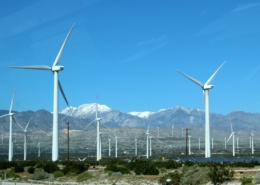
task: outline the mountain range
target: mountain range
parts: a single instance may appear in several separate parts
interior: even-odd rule
[[[172,126],[182,128],[204,127],[205,122],[204,121],[205,112],[203,110],[195,109],[191,109],[180,106],[166,109],[162,109],[156,112],[131,112],[127,113],[117,110],[112,109],[105,105],[98,104],[98,117],[102,118],[102,124],[108,127],[122,127],[126,126],[131,127],[148,127],[146,126],[154,127],[171,128]],[[234,111],[226,115],[214,113],[210,113],[210,125],[211,129],[230,129],[230,123],[232,122],[234,130],[259,130],[260,126],[258,123],[260,119],[260,113],[249,113],[241,111]],[[67,128],[65,123],[70,122],[70,128],[76,130],[83,130],[91,121],[95,119],[96,109],[95,110],[96,103],[84,104],[78,107],[67,108],[61,111],[59,115],[59,129]],[[47,132],[52,130],[52,113],[45,110],[39,110],[34,112],[32,111],[15,112],[14,118],[24,127],[30,119],[32,117],[28,131],[31,132],[41,132],[39,131]],[[0,119],[0,131],[5,133],[9,131],[9,116]],[[14,131],[21,131],[21,128],[13,121],[13,127]],[[8,110],[0,110],[0,115],[7,114]]]

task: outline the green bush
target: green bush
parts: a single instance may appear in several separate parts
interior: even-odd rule
[[[56,178],[64,176],[64,173],[61,171],[55,171],[53,174],[54,177]]]
[[[252,183],[252,178],[243,177],[241,178],[240,179],[241,185],[246,185],[250,183]]]
[[[14,172],[17,173],[24,172],[24,167],[23,166],[18,164],[18,166],[17,164],[14,168]]]
[[[171,182],[167,183],[170,185],[179,185],[180,183],[181,178],[182,174],[178,171],[176,169],[173,173],[169,173],[163,176],[159,179],[159,183],[165,184],[167,179],[171,179]]]
[[[50,173],[52,173],[56,171],[59,171],[60,169],[57,164],[58,163],[53,162],[49,162],[45,164],[43,168],[45,172]]]
[[[229,169],[225,169],[222,165],[221,167],[215,166],[210,168],[210,172],[208,174],[210,178],[212,183],[214,184],[223,183],[223,182],[231,180],[234,174],[234,171],[230,171]]]
[[[31,166],[31,167],[28,168],[28,173],[33,174],[35,169],[35,168]]]
[[[49,174],[44,171],[44,170],[40,168],[36,168],[34,171],[34,174],[29,177],[30,179],[35,180],[41,180],[49,178]]]
[[[136,175],[158,175],[159,173],[159,171],[154,164],[148,161],[140,162],[139,160],[139,163],[135,165],[134,171]]]
[[[89,167],[89,165],[81,162],[74,162],[73,161],[65,163],[65,166],[63,170],[61,171],[65,174],[69,174],[68,173],[72,175],[76,175],[81,173],[87,171]]]
[[[192,184],[193,185],[198,185],[205,184],[210,181],[210,179],[208,175],[209,171],[209,169],[205,167],[200,167],[196,164],[197,165],[189,166],[191,167],[184,166],[182,170],[182,175],[183,173],[181,180],[181,184],[186,185]]]

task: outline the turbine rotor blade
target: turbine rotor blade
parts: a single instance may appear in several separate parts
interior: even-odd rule
[[[25,130],[16,120],[12,115],[12,119],[20,126],[23,131]]]
[[[32,117],[31,117],[25,128],[26,131],[27,129],[27,128],[29,124],[32,119]]]
[[[0,117],[0,118],[4,117],[9,116],[9,114],[5,114],[1,116]]]
[[[83,131],[87,129],[95,120],[96,122],[96,120],[95,118],[92,122],[87,125],[88,126],[84,128],[86,129],[83,129]]]
[[[231,132],[233,132],[232,124],[230,116],[229,116],[231,127]]]
[[[9,114],[12,112],[13,104],[15,95],[16,89],[14,89],[14,93],[13,94],[11,103],[10,107]]]
[[[53,64],[53,66],[56,66],[59,62],[62,55],[64,49],[66,45],[68,39],[71,33],[73,28],[74,28],[75,23],[74,23],[71,28],[64,41],[59,51],[58,55],[57,55],[55,60]]]
[[[43,70],[51,70],[51,67],[47,66],[9,66],[9,68],[13,68],[26,69]]]
[[[203,87],[203,84],[199,81],[193,78],[178,70],[177,71],[192,81],[201,87]]]
[[[69,108],[70,106],[68,102],[64,92],[61,85],[60,81],[58,79],[58,82],[59,88],[66,103]]]
[[[233,134],[233,132],[232,132],[226,143],[228,143],[228,142],[232,136]]]
[[[209,85],[215,76],[222,67],[226,62],[226,60],[213,74],[208,80],[205,84],[205,85]]]

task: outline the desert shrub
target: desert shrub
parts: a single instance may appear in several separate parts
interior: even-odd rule
[[[64,173],[61,171],[55,171],[53,174],[54,177],[56,178],[64,176]]]
[[[166,162],[156,162],[155,165],[156,167],[161,168],[172,169],[176,169],[180,167],[181,167],[181,163],[175,162],[177,161],[170,160]]]
[[[130,170],[126,167],[122,165],[120,166],[116,164],[112,164],[111,163],[107,164],[107,165],[105,169],[106,171],[121,172],[123,174],[129,174],[130,172]]]
[[[260,184],[260,173],[257,173],[253,178],[253,183],[258,184]]]
[[[14,172],[17,173],[24,172],[24,167],[21,165],[19,164],[14,167]]]
[[[198,185],[205,184],[210,181],[210,179],[208,175],[209,171],[209,169],[204,167],[200,167],[196,164],[197,165],[189,166],[191,167],[184,166],[182,170],[182,175],[183,173],[181,180],[181,184],[186,185],[192,184],[193,185]]]
[[[245,177],[241,177],[243,178],[240,178],[241,185],[246,185],[250,183],[252,183],[252,178]]]
[[[231,171],[228,169],[223,168],[225,167],[221,167],[215,166],[210,168],[210,172],[208,174],[210,178],[212,183],[214,184],[223,183],[223,182],[231,180],[232,176],[233,178],[234,172],[235,171]]]
[[[4,175],[6,172],[6,178],[10,178],[17,179],[18,178],[19,180],[20,176],[13,172],[7,171],[0,171],[0,175],[1,179],[4,179]]]
[[[179,185],[180,183],[181,178],[182,174],[178,171],[177,170],[175,171],[167,174],[163,176],[159,179],[159,183],[165,184],[167,179],[171,179],[171,182],[168,183],[168,185]]]
[[[146,161],[140,162],[139,160],[139,163],[135,165],[134,170],[135,174],[138,175],[158,175],[159,173],[159,171],[154,164],[148,161]]]
[[[87,181],[88,180],[93,178],[94,177],[90,174],[86,172],[87,173],[83,173],[78,176],[76,181],[79,182]]]
[[[40,168],[36,168],[34,171],[34,174],[29,177],[30,179],[35,180],[41,180],[49,178],[49,174],[44,171],[44,170]]]
[[[30,166],[28,169],[28,173],[33,174],[35,169],[34,167]]]
[[[61,171],[65,174],[69,174],[68,173],[72,175],[76,175],[81,173],[87,171],[89,167],[89,165],[81,162],[71,162],[73,161],[65,163],[65,166],[63,170]]]
[[[49,162],[45,164],[43,168],[45,172],[50,173],[54,173],[52,172],[59,171],[60,170],[57,164],[58,163],[53,162]]]

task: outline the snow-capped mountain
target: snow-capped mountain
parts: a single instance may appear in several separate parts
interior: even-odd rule
[[[74,117],[83,118],[93,118],[95,116],[96,112],[96,103],[93,103],[89,104],[84,104],[78,107],[73,107],[67,108],[61,111],[60,114],[62,114]],[[112,109],[105,105],[103,105],[97,104],[98,112],[98,114],[102,114],[106,112],[112,111]]]
[[[133,112],[127,113],[117,110],[112,109],[105,105],[98,105],[98,117],[102,119],[101,123],[109,127],[120,127],[124,126],[133,127],[146,127],[150,125],[152,127],[166,127],[170,128],[174,125],[175,127],[184,128],[201,127],[202,129],[205,125],[205,113],[203,110],[195,109],[191,109],[180,106],[172,107],[174,108],[163,109],[153,112],[146,111],[144,112]],[[213,129],[215,128],[230,129],[230,119],[232,120],[233,128],[243,130],[255,130],[260,129],[260,125],[258,123],[260,119],[260,113],[248,113],[241,111],[234,111],[227,115],[223,115],[214,113],[210,113],[210,128]],[[96,103],[86,104],[77,107],[67,108],[61,111],[59,117],[59,129],[62,129],[66,127],[65,123],[70,122],[71,129],[81,130],[85,128],[89,123],[95,119],[96,109]],[[25,126],[30,118],[33,118],[30,124],[30,131],[48,131],[52,130],[52,114],[45,110],[40,110],[35,112],[31,111],[19,112],[15,113],[15,118],[21,125]],[[3,132],[7,132],[9,129],[9,117],[0,118],[0,127]],[[17,124],[13,124],[14,130],[20,130]],[[0,111],[0,116],[9,111],[7,110]]]
[[[151,115],[155,113],[153,112],[146,111],[142,112],[129,112],[128,114],[135,116],[137,116],[141,118],[147,118]]]

